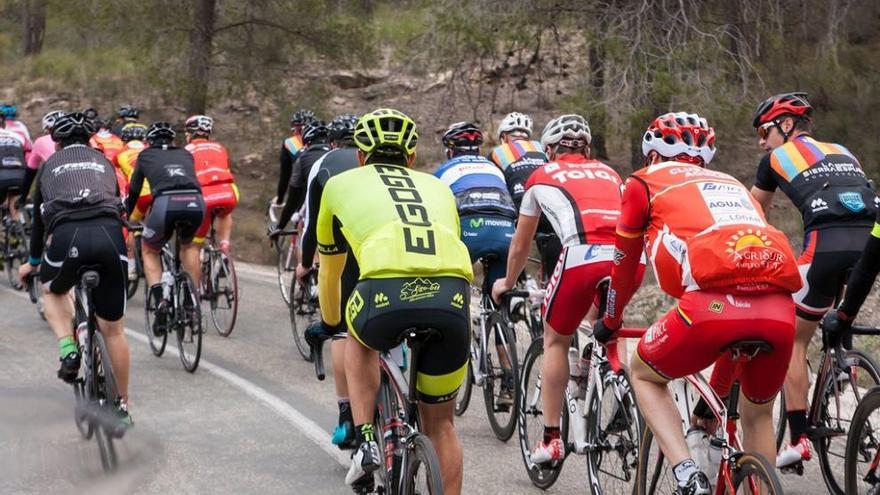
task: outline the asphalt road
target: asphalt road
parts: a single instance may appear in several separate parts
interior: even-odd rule
[[[331,445],[328,438],[337,414],[331,376],[324,383],[315,380],[312,365],[301,360],[291,338],[286,307],[281,299],[271,268],[238,264],[241,303],[238,324],[230,339],[217,336],[209,322],[201,365],[194,375],[184,372],[171,341],[163,358],[153,357],[143,334],[143,296],[140,291],[130,303],[126,322],[132,353],[131,411],[136,425],[118,445],[121,469],[112,476],[103,474],[96,442],[82,440],[73,423],[74,398],[71,389],[56,378],[57,348],[53,335],[23,294],[0,286],[0,464],[0,494],[50,493],[128,493],[132,494],[275,493],[341,494],[352,493],[343,483],[349,457]],[[525,494],[542,492],[531,485],[523,469],[516,435],[506,444],[495,439],[486,419],[480,390],[476,388],[468,412],[456,422],[464,444],[465,466],[464,494]],[[546,493],[555,494],[585,493],[585,459],[574,455],[567,460],[560,480]],[[816,462],[811,462],[804,477],[784,476],[787,493],[813,494],[826,492]]]

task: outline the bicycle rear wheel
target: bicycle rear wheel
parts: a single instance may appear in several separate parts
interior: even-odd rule
[[[291,306],[292,302],[291,289],[295,276],[295,270],[297,262],[295,254],[295,250],[291,243],[293,236],[280,236],[275,243],[277,254],[277,261],[276,265],[278,282],[282,298],[287,305]]]
[[[133,259],[129,259],[129,263],[135,263],[135,273],[137,276],[133,279],[128,280],[127,288],[128,290],[127,295],[128,299],[131,299],[137,291],[137,289],[140,284],[140,280],[143,276],[143,269],[141,257],[141,235],[136,235],[134,239]],[[134,235],[132,232],[128,235]]]
[[[145,330],[151,350],[156,357],[161,357],[166,349],[168,330],[168,325],[166,325],[166,332],[161,335],[156,335],[153,330],[153,325],[155,317],[154,313],[156,309],[151,299],[149,287],[145,287],[145,296],[144,310],[145,318]]]
[[[845,351],[841,358],[847,365],[847,372],[828,377],[828,381],[824,385],[821,408],[822,414],[818,427],[828,435],[813,440],[824,480],[830,492],[843,495],[845,483],[844,472],[839,467],[845,460],[847,433],[850,428],[852,418],[860,401],[871,387],[880,385],[880,372],[877,364],[867,355],[857,350]]]
[[[488,330],[486,334],[486,376],[483,385],[483,395],[489,422],[494,433],[499,440],[506,441],[512,436],[516,425],[517,381],[519,367],[516,346],[516,341],[510,327],[502,316],[496,312],[492,312],[488,317],[486,323]],[[503,404],[506,400],[510,404]]]
[[[105,340],[100,332],[94,332],[96,353],[94,357],[92,370],[96,379],[94,385],[95,401],[105,415],[101,416],[115,419],[117,401],[120,396]],[[101,456],[102,466],[105,472],[112,472],[116,470],[118,462],[112,434],[107,429],[107,425],[100,422],[95,427],[95,435]]]
[[[211,271],[211,300],[209,301],[211,318],[215,328],[221,336],[228,337],[233,330],[237,318],[238,304],[238,293],[237,276],[232,258],[221,251],[216,251],[211,254],[210,261],[213,265]]]
[[[474,377],[473,379],[472,361],[468,361],[467,372],[464,381],[457,394],[455,408],[454,412],[456,416],[462,416],[467,409],[469,405],[471,397]]]
[[[733,481],[733,492],[725,485],[723,493],[774,495],[780,495],[784,492],[774,466],[770,464],[768,460],[758,453],[743,453],[736,461],[735,465],[731,466]]]
[[[643,422],[636,403],[636,398],[625,373],[616,374],[605,364],[606,369],[603,373],[601,383],[595,385],[602,388],[593,390],[588,408],[587,425],[587,450],[586,454],[588,478],[592,495],[613,494],[631,492],[635,481],[638,464],[639,445]]]
[[[313,270],[308,276],[307,283],[303,285],[293,276],[290,289],[291,301],[289,308],[289,315],[293,339],[297,349],[303,359],[308,362],[312,362],[311,351],[305,340],[304,333],[309,326],[321,316],[314,297],[317,289],[317,272]]]
[[[406,441],[406,447],[403,483],[401,494],[406,495],[421,495],[430,494],[439,495],[443,493],[443,487],[439,463],[436,452],[429,438],[421,433],[415,433]]]
[[[5,243],[5,248],[6,258],[5,262],[7,275],[10,286],[15,289],[20,289],[21,285],[18,281],[18,270],[20,266],[27,262],[29,254],[29,241],[24,235],[24,230],[22,225],[13,219],[7,227]]]
[[[639,452],[635,492],[636,495],[673,494],[678,484],[671,466],[655,440],[650,427],[646,424],[643,429]]]
[[[845,481],[846,494],[873,494],[880,493],[880,387],[874,387],[861,401],[853,417],[846,446]]]
[[[202,348],[202,338],[203,334],[201,313],[198,295],[195,284],[189,274],[184,272],[175,281],[176,310],[180,314],[176,314],[173,323],[176,330],[180,359],[185,369],[190,373],[194,373],[198,366]]]

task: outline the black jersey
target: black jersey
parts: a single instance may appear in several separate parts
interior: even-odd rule
[[[146,148],[138,155],[130,183],[130,189],[127,201],[128,212],[133,211],[139,197],[145,178],[149,183],[150,189],[154,197],[176,190],[202,191],[196,175],[193,158],[188,150],[172,146]]]
[[[355,169],[360,165],[356,148],[339,148],[324,154],[313,166],[308,179],[305,222],[302,244],[302,262],[304,266],[311,266],[317,247],[317,243],[315,227],[324,188],[328,180],[332,177],[348,170]]]

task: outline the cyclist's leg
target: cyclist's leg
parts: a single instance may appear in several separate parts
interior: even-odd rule
[[[424,432],[431,440],[437,453],[441,468],[441,474],[444,486],[444,494],[457,495],[461,493],[463,473],[463,452],[459,438],[454,426],[454,418],[455,400],[449,400],[444,402],[432,404],[419,402],[419,412]]]
[[[331,354],[335,388],[339,410],[339,415],[337,427],[345,430],[338,433],[339,439],[336,432],[334,432],[334,443],[338,439],[341,446],[350,446],[353,436],[354,422],[351,409],[348,384],[346,376],[346,350],[350,339],[346,337],[345,339],[331,341]],[[340,303],[340,314],[345,314],[345,303],[351,295],[357,283],[359,275],[358,267],[354,257],[350,257],[346,263],[341,279],[342,285]]]
[[[164,196],[160,196],[152,201],[150,209],[144,221],[144,229],[142,235],[142,259],[146,281],[155,299],[154,304],[161,298],[161,289],[160,284],[162,269],[159,253],[164,245],[170,237],[171,231],[167,222],[168,198]]]
[[[197,231],[205,218],[208,214],[205,210],[205,205],[202,195],[183,194],[171,196],[169,215],[174,219],[169,221],[173,224],[180,224],[177,234],[180,238],[181,248],[180,257],[185,270],[193,279],[197,286],[201,276],[201,268],[200,257],[201,243],[196,238]]]
[[[45,251],[40,270],[40,277],[44,293],[44,314],[58,341],[62,368],[71,377],[75,375],[79,362],[78,354],[71,358],[71,353],[77,353],[71,322],[75,313],[68,292],[78,283],[77,274],[80,259],[67,256],[77,241],[77,226],[72,223],[65,223],[57,226],[52,233],[52,239]]]
[[[239,191],[236,183],[224,184],[229,193],[225,197],[223,207],[223,211],[218,215],[216,228],[217,230],[219,248],[228,254],[229,249],[233,224],[232,213],[239,201]]]

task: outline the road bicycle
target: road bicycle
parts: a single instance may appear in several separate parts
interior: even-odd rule
[[[312,358],[309,347],[305,340],[305,331],[309,326],[320,318],[320,310],[318,296],[318,270],[314,266],[302,282],[294,277],[291,282],[290,292],[292,299],[289,308],[289,317],[293,339],[299,353],[307,362],[311,362]]]
[[[215,246],[216,234],[213,217],[210,232],[206,238],[200,254],[201,260],[201,277],[200,281],[201,299],[208,303],[212,321],[217,333],[224,337],[228,337],[234,329],[238,311],[239,295],[235,266],[232,258]]]
[[[2,229],[3,233],[2,256],[9,284],[14,289],[19,290],[21,286],[18,280],[18,271],[19,267],[28,261],[29,253],[29,238],[26,232],[26,226],[21,220],[12,218],[8,208],[5,204],[0,207],[0,217],[2,217]]]
[[[130,300],[136,293],[141,280],[145,280],[145,291],[149,291],[149,288],[146,284],[142,258],[142,237],[140,231],[134,232],[130,231],[128,236],[133,236],[133,254],[132,259],[129,259],[129,263],[134,265],[134,271],[129,275],[127,287],[127,296]]]
[[[430,439],[420,431],[417,394],[415,386],[420,353],[426,343],[443,337],[438,330],[428,327],[408,329],[402,333],[396,348],[380,353],[380,386],[377,396],[374,429],[377,433],[376,439],[385,461],[370,480],[353,487],[358,494],[374,493],[394,495],[443,494],[443,488],[438,457]],[[323,341],[332,338],[325,335],[317,346],[312,348],[316,376],[322,381],[326,376],[323,363]],[[401,349],[404,342],[410,351],[410,359],[408,365]],[[403,376],[406,370],[409,376],[408,380]]]
[[[738,430],[740,390],[739,378],[734,380],[726,400],[718,396],[700,372],[671,382],[669,386],[678,407],[681,418],[683,436],[691,430],[691,414],[700,398],[708,405],[712,422],[719,426],[712,431],[707,431],[708,441],[704,446],[707,453],[704,457],[692,453],[699,466],[709,478],[715,494],[758,493],[767,495],[782,494],[783,490],[774,465],[758,453],[744,452]],[[677,483],[671,465],[655,441],[652,430],[646,424],[642,437],[639,454],[635,495],[640,495],[673,493]],[[772,346],[763,340],[740,340],[729,345],[723,350],[729,353],[736,364],[736,377],[742,365],[761,353],[772,352]],[[631,329],[619,332],[620,337],[637,338],[644,333],[644,329]]]
[[[820,326],[822,337],[822,346],[808,412],[808,436],[814,446],[823,478],[829,491],[834,494],[845,495],[845,479],[838,465],[844,461],[847,437],[851,419],[857,406],[868,389],[880,383],[880,366],[867,354],[852,347],[852,335],[880,335],[880,328],[853,326],[850,330],[841,333],[825,331],[822,322]],[[786,439],[785,435],[787,424],[784,394],[780,394],[776,441],[778,449]],[[802,475],[804,470],[803,463],[798,463],[782,471]]]
[[[203,333],[202,318],[197,285],[189,274],[182,269],[180,255],[179,225],[174,225],[175,241],[173,250],[166,244],[160,253],[160,260],[162,268],[163,298],[169,302],[168,307],[164,308],[166,324],[165,331],[157,334],[154,330],[153,324],[158,310],[149,290],[146,291],[145,316],[146,332],[152,352],[158,357],[163,354],[167,343],[168,333],[176,333],[180,360],[185,370],[193,374],[198,366],[201,354]]]
[[[277,256],[276,270],[279,289],[286,305],[291,306],[291,288],[296,283],[295,270],[298,263],[297,241],[299,237],[299,231],[297,227],[300,219],[299,213],[295,213],[291,221],[291,225],[296,226],[292,229],[282,230],[273,242]],[[277,224],[279,214],[284,205],[276,205],[270,202],[268,212],[269,219],[272,225]]]
[[[864,395],[853,415],[846,444],[845,477],[845,483],[846,493],[855,495],[859,494],[876,495],[880,494],[880,386],[873,388]]]

